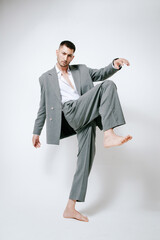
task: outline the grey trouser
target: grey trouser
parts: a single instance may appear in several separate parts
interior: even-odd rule
[[[117,92],[117,88],[114,82],[110,80],[105,80],[105,81],[97,85],[81,96],[76,100],[71,100],[64,103],[63,108],[64,115],[70,126],[76,131],[77,135],[78,142],[77,167],[75,172],[69,197],[69,199],[75,200],[79,202],[84,202],[86,194],[87,188],[88,178],[92,165],[95,154],[95,147],[96,125],[95,120],[100,114],[103,128],[103,131],[122,125],[126,123],[124,117],[118,96]]]

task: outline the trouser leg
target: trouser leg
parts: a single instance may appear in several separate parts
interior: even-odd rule
[[[90,173],[93,162],[93,161],[95,154],[95,145],[96,129],[96,125],[94,121],[89,124],[77,132],[78,146],[77,162],[76,171],[74,175],[71,189],[69,197],[69,199],[75,200],[78,202],[84,202],[86,194],[88,181],[88,177]]]
[[[117,93],[117,88],[113,81],[107,80],[102,83],[98,84],[78,99],[74,101],[69,101],[64,104],[63,111],[66,119],[72,128],[77,132],[78,143],[79,153],[78,151],[77,168],[73,180],[72,186],[69,198],[75,200],[80,201],[84,201],[87,187],[87,183],[89,174],[92,164],[95,152],[95,134],[92,123],[95,124],[94,119],[101,115],[102,123],[104,131],[121,125],[126,123],[125,121]]]
[[[114,82],[110,80],[107,80],[97,85],[84,94],[78,99],[69,101],[64,104],[63,110],[65,117],[70,125],[76,132],[85,126],[90,122],[100,115],[102,120],[103,131],[125,124],[125,120],[124,117],[120,103],[117,91],[117,88]]]

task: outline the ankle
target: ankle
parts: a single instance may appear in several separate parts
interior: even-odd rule
[[[107,137],[108,137],[114,134],[114,132],[112,128],[110,129],[109,129],[105,131],[104,132],[104,136]]]
[[[75,209],[76,200],[69,199],[67,204],[67,208],[74,209]]]

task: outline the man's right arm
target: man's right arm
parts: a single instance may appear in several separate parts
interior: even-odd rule
[[[40,98],[39,109],[37,113],[37,117],[35,121],[33,132],[33,140],[38,139],[39,139],[39,135],[40,135],[45,122],[46,117],[46,113],[45,98],[45,90],[43,80],[42,76],[41,78],[40,76],[39,80],[41,91]],[[34,142],[35,144],[35,141]]]

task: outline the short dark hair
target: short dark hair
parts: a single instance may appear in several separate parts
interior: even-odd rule
[[[70,41],[66,40],[65,40],[61,42],[59,46],[60,47],[64,45],[69,48],[74,50],[75,53],[76,48],[74,44]]]

